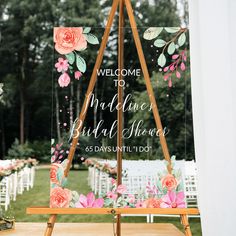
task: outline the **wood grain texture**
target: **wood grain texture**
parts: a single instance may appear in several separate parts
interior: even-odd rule
[[[54,228],[53,235],[56,236],[100,236],[100,235],[105,236],[111,236],[113,232],[112,225],[111,223],[57,223]],[[185,235],[177,229],[173,224],[165,223],[152,224],[136,223],[135,224],[131,223],[122,223],[122,236],[181,236]],[[24,236],[29,235],[38,236],[42,236],[45,228],[45,223],[16,223],[16,229],[9,232],[1,232],[1,236]]]
[[[198,215],[200,211],[196,208],[168,208],[164,209],[156,208],[114,208],[116,209],[110,208],[60,208],[38,207],[29,207],[31,208],[27,208],[27,214],[80,214],[110,214],[114,210],[116,214],[154,214],[175,215],[183,215],[185,214],[190,215]]]

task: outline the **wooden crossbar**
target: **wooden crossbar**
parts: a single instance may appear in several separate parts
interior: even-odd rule
[[[102,215],[111,214],[145,214],[176,215],[198,215],[200,211],[196,208],[143,208],[51,208],[44,206],[40,206],[42,207],[31,207],[27,208],[27,214],[104,214]]]

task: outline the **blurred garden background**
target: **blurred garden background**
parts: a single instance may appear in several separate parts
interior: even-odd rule
[[[0,125],[0,160],[36,158],[39,162],[36,172],[34,188],[17,197],[17,201],[12,202],[6,214],[14,216],[17,221],[27,222],[46,221],[46,216],[26,215],[25,210],[30,205],[49,205],[49,171],[51,138],[58,140],[58,143],[64,143],[68,146],[68,133],[73,121],[79,114],[87,87],[90,74],[97,56],[97,50],[89,50],[85,52],[88,71],[78,83],[72,83],[69,89],[62,91],[58,85],[56,72],[54,68],[55,58],[53,39],[53,26],[82,26],[98,28],[96,36],[101,40],[103,31],[112,1],[108,0],[43,0],[39,1],[21,0],[1,0],[0,5]],[[155,94],[158,98],[159,108],[163,123],[172,131],[166,138],[171,152],[176,155],[177,160],[194,160],[194,149],[192,117],[190,67],[185,73],[185,78],[175,83],[172,88],[168,87],[161,77],[148,44],[143,44],[145,55],[150,71]],[[141,36],[145,28],[152,26],[177,26],[188,27],[188,7],[187,0],[136,0],[132,2],[137,23]],[[142,137],[130,140],[130,145],[149,144],[156,148],[150,153],[133,155],[125,154],[125,159],[162,159],[162,150],[157,138],[149,139]],[[117,69],[117,28],[113,27],[103,62],[102,68]],[[79,171],[74,170],[69,173],[69,189],[79,189],[81,193],[86,193],[90,190],[87,184],[88,171],[84,169]],[[125,42],[125,66],[132,65],[134,69],[139,67],[136,51],[129,27],[129,23],[126,16],[127,38]],[[99,110],[89,109],[88,115],[84,125],[88,127],[96,127],[99,120],[106,119],[107,129],[116,117],[116,113],[110,113]],[[127,79],[126,93],[133,93],[132,102],[148,101],[143,79],[133,81]],[[84,148],[88,145],[108,145],[115,141],[104,138],[97,140],[92,137],[81,137],[82,155],[95,156],[113,160],[116,154],[102,153],[84,153]],[[94,93],[99,98],[106,103],[110,102],[109,94],[114,94],[116,89],[112,80],[99,78]],[[72,221],[77,222],[112,222],[111,216],[88,216],[62,216],[58,220],[62,222]],[[134,120],[143,119],[148,127],[152,127],[154,123],[153,116],[144,116],[140,110],[127,116],[125,122],[126,127]],[[193,235],[201,235],[200,218],[190,219]],[[146,222],[145,217],[126,217],[121,220],[127,222]],[[68,96],[68,109],[61,113],[64,96]],[[168,218],[168,222],[173,223],[182,230],[178,218]],[[165,217],[155,217],[155,222],[167,222]],[[67,122],[68,126],[63,126],[62,121]],[[190,46],[187,42],[187,51]]]

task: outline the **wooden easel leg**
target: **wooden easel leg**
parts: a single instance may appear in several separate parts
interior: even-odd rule
[[[188,220],[188,219],[187,215],[180,215],[181,219],[181,222],[184,227],[185,235],[186,236],[192,236],[191,230],[190,227]]]
[[[143,51],[135,20],[132,7],[130,0],[124,0],[125,2],[126,7],[131,27],[133,35],[133,36],[137,50],[139,59],[143,73],[146,85],[147,90],[152,107],[154,117],[157,128],[158,129],[163,133],[163,129],[158,109],[157,104],[155,97],[150,79],[149,73],[147,67]],[[169,173],[171,173],[171,161],[165,137],[163,134],[161,134],[159,137],[165,159],[169,162],[168,169]]]
[[[121,72],[124,66],[124,0],[119,0],[119,22],[118,43],[118,68]],[[117,154],[117,168],[118,166],[117,175],[117,185],[123,184],[122,183],[122,152],[121,148],[123,144],[122,140],[123,122],[123,113],[122,108],[119,108],[117,114],[118,126],[117,131],[118,129],[117,136],[117,145],[118,149]],[[118,102],[119,104],[123,104],[123,88],[118,82]],[[117,216],[117,226],[116,230],[117,236],[121,236],[121,216],[119,213]],[[123,79],[123,78],[121,74],[120,72],[118,79],[120,83]]]
[[[47,223],[47,226],[44,236],[51,236],[53,231],[54,226],[56,219],[57,215],[50,215],[49,219]]]
[[[97,71],[100,67],[102,62],[103,57],[106,46],[110,32],[111,28],[114,18],[118,6],[119,0],[114,0],[112,6],[105,30],[102,40],[101,44],[95,64],[91,77],[88,87],[83,105],[80,113],[79,120],[81,123],[80,127],[78,128],[78,135],[75,137],[73,137],[72,145],[71,145],[68,156],[68,163],[66,168],[64,172],[64,174],[67,178],[71,165],[72,161],[79,138],[80,131],[82,130],[83,125],[82,125],[85,119],[87,112],[88,108],[87,103],[88,105],[91,99],[91,96],[90,96],[94,89],[95,83],[96,85],[97,75]]]

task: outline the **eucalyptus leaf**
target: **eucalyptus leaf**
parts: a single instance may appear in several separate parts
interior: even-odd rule
[[[183,33],[179,36],[178,41],[178,43],[180,47],[183,46],[186,41],[186,35],[187,34]]]
[[[158,57],[158,65],[162,67],[166,64],[166,58],[164,54],[163,53],[159,55],[161,56]]]
[[[147,40],[151,40],[157,37],[158,37],[158,35],[162,32],[163,28],[164,27],[152,27],[148,28],[145,32],[144,31],[143,38]]]
[[[175,52],[176,46],[175,48],[175,43],[173,42],[171,42],[168,47],[167,50],[168,54],[171,55]]]
[[[90,32],[91,31],[91,27],[87,27],[83,29],[83,33],[86,34]]]
[[[99,44],[98,38],[94,35],[90,33],[86,34],[84,34],[85,38],[86,38],[87,42],[94,45]]]
[[[77,54],[76,57],[76,65],[79,71],[81,71],[83,74],[86,70],[86,63],[84,59],[80,56]]]
[[[71,53],[65,55],[69,63],[69,64],[73,64],[75,60],[75,55],[72,51]]]
[[[180,27],[165,27],[164,29],[169,33],[175,33],[179,31],[180,29]]]
[[[161,48],[162,47],[166,44],[166,41],[165,41],[161,39],[156,39],[154,42],[154,46]]]

